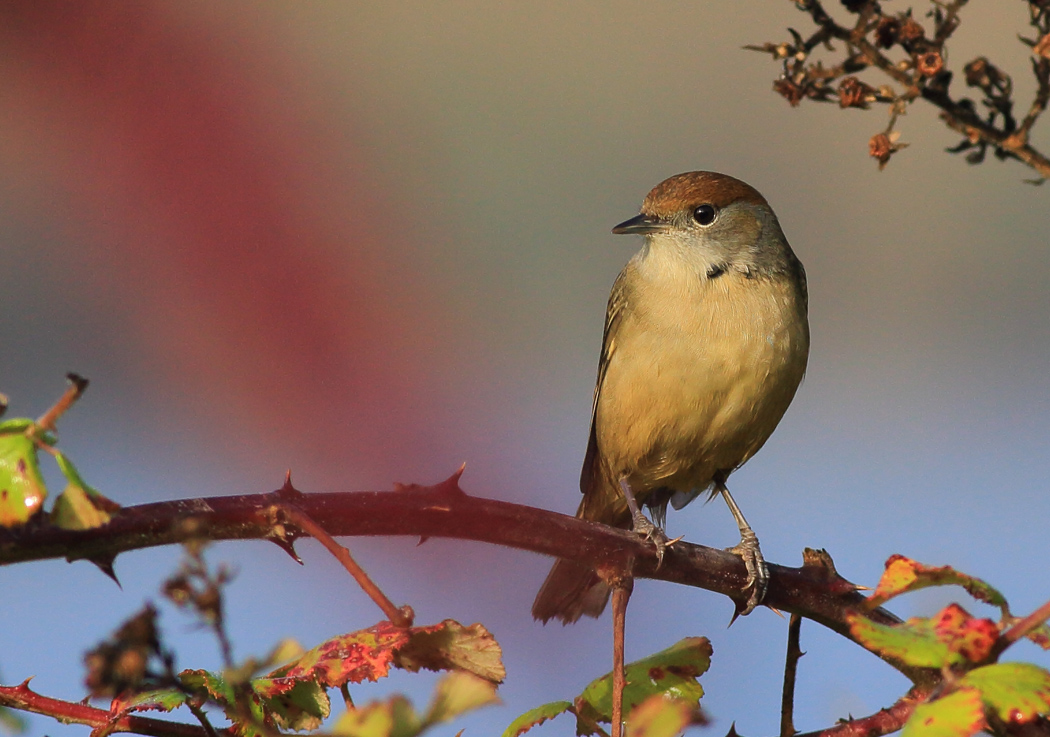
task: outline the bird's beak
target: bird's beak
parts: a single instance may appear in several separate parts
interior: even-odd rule
[[[611,231],[615,234],[640,234],[645,235],[664,231],[670,228],[670,224],[663,221],[656,217],[642,213],[615,226]]]

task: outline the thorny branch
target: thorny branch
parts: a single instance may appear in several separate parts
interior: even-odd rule
[[[817,29],[807,38],[789,28],[793,41],[748,46],[744,48],[764,52],[783,62],[783,73],[772,87],[795,107],[804,99],[837,103],[843,108],[867,108],[874,103],[889,104],[890,119],[886,128],[869,139],[869,154],[884,168],[893,154],[905,147],[895,127],[898,119],[914,101],[920,98],[940,108],[942,122],[965,137],[950,153],[968,152],[965,160],[972,164],[982,163],[989,149],[1000,159],[1017,159],[1040,174],[1037,184],[1050,177],[1050,159],[1030,144],[1031,131],[1050,102],[1050,0],[1028,0],[1030,22],[1036,38],[1019,38],[1030,50],[1032,71],[1038,86],[1032,101],[1019,123],[1014,113],[1012,78],[983,56],[968,62],[962,69],[967,87],[980,91],[984,115],[973,98],[953,96],[949,90],[954,74],[946,65],[947,43],[961,22],[959,15],[967,0],[933,0],[926,16],[932,24],[932,34],[909,11],[893,14],[884,12],[878,0],[841,0],[846,10],[857,18],[852,25],[838,23],[818,0],[794,0],[796,7],[807,14]],[[832,67],[810,58],[819,47],[836,54],[832,41],[842,42],[844,49]],[[890,83],[872,86],[855,75],[873,68],[889,78]]]

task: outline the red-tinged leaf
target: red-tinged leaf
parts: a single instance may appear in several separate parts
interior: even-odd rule
[[[901,731],[901,737],[968,737],[987,727],[980,692],[972,688],[962,688],[944,697],[931,702],[918,705]]]
[[[534,727],[571,710],[573,706],[570,701],[558,701],[548,703],[530,710],[519,716],[506,728],[501,737],[518,737]]]
[[[926,619],[912,619],[902,624],[891,626],[875,623],[861,615],[848,613],[847,618],[851,633],[861,645],[873,652],[892,657],[908,665],[923,667],[941,668],[945,665],[961,662],[961,656],[951,651],[947,644],[938,637],[932,622]]]
[[[894,597],[904,593],[932,586],[960,585],[972,596],[978,600],[1000,608],[1004,617],[1009,617],[1009,609],[1005,598],[999,591],[982,580],[962,573],[948,566],[939,567],[927,566],[900,555],[893,555],[886,561],[884,573],[875,590],[868,600],[871,607],[879,606]]]
[[[627,727],[627,737],[674,737],[680,734],[689,726],[703,720],[698,707],[695,703],[674,699],[668,699],[660,695],[655,695],[648,698],[632,710]]]
[[[450,619],[437,625],[412,628],[409,640],[394,653],[394,663],[397,667],[415,672],[422,668],[435,671],[459,669],[467,671],[496,684],[502,683],[506,675],[500,646],[484,626],[477,624],[466,627]]]
[[[371,628],[333,638],[308,651],[293,663],[277,669],[269,675],[276,677],[285,677],[300,680],[314,680],[326,687],[339,687],[345,684],[376,680],[387,675],[392,664],[395,650],[400,649],[410,640],[410,630],[399,628],[388,622],[382,622]]]
[[[960,681],[961,685],[971,686],[979,690],[984,703],[1005,722],[1014,724],[1032,721],[1038,716],[1050,713],[1050,672],[1031,663],[999,663],[975,669],[966,674]]]
[[[959,605],[954,603],[947,606],[931,619],[937,638],[948,645],[949,649],[971,662],[980,662],[988,656],[1000,635],[999,626],[990,619],[975,619]]]

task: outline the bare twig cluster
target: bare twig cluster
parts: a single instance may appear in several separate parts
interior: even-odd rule
[[[806,37],[791,29],[792,41],[746,46],[750,49],[768,53],[783,63],[783,73],[772,87],[795,107],[804,99],[837,103],[843,108],[864,108],[880,103],[890,106],[889,124],[869,140],[869,153],[883,168],[894,154],[905,146],[894,126],[913,101],[922,99],[940,108],[942,122],[965,137],[949,152],[967,152],[966,159],[971,165],[983,162],[989,150],[999,159],[1016,159],[1038,172],[1037,184],[1050,177],[1050,159],[1030,144],[1031,132],[1050,101],[1050,0],[1028,0],[1032,38],[1020,37],[1020,41],[1030,48],[1032,70],[1038,89],[1022,118],[1016,114],[1011,76],[983,56],[967,62],[961,70],[967,86],[979,93],[979,101],[949,91],[955,74],[947,66],[947,43],[960,24],[960,12],[967,0],[932,0],[930,10],[920,22],[911,11],[886,13],[878,0],[841,0],[853,22],[841,24],[830,15],[819,0],[794,0],[797,7],[807,14],[817,29]],[[889,80],[873,86],[857,75],[873,68]],[[818,48],[836,56],[830,65],[812,58]],[[843,43],[838,49],[832,41]]]

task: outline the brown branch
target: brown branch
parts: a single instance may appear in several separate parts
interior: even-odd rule
[[[53,430],[56,422],[82,395],[88,386],[89,381],[76,374],[71,373],[66,375],[69,385],[60,399],[35,422],[37,428],[42,431],[48,431]]]
[[[782,692],[781,722],[780,737],[793,737],[796,731],[793,720],[793,713],[794,695],[797,672],[798,661],[804,654],[800,647],[800,634],[802,618],[797,614],[792,614],[789,623],[787,650],[785,665],[784,682]]]
[[[468,496],[459,488],[455,477],[431,487],[407,486],[392,492],[355,492],[304,494],[295,498],[295,506],[334,536],[405,536],[457,538],[507,546],[573,560],[599,568],[617,567],[629,574],[697,587],[740,599],[748,576],[740,558],[727,551],[681,542],[670,548],[659,566],[652,545],[627,531],[528,506]],[[106,525],[90,530],[64,530],[41,522],[17,528],[0,528],[0,565],[51,558],[112,560],[122,552],[201,539],[216,540],[251,539],[271,540],[293,554],[294,535],[274,523],[288,496],[278,493],[179,500],[121,508]],[[800,569],[770,564],[771,580],[764,604],[774,608],[807,617],[854,641],[846,621],[847,613],[859,613],[878,623],[893,624],[900,621],[881,607],[869,612],[855,586],[838,575],[828,557],[812,553]],[[917,684],[938,680],[935,671],[907,666],[891,658],[883,658]]]
[[[926,699],[927,693],[914,690],[890,707],[863,718],[845,720],[828,729],[798,734],[794,737],[879,737],[900,730],[911,715],[917,705]]]
[[[0,705],[51,717],[65,723],[83,724],[101,732],[127,732],[158,737],[210,737],[205,729],[200,726],[130,715],[115,715],[109,711],[89,706],[82,703],[74,703],[40,695],[29,688],[28,680],[17,686],[0,686]],[[218,734],[225,736],[231,733],[227,730],[218,730]]]

